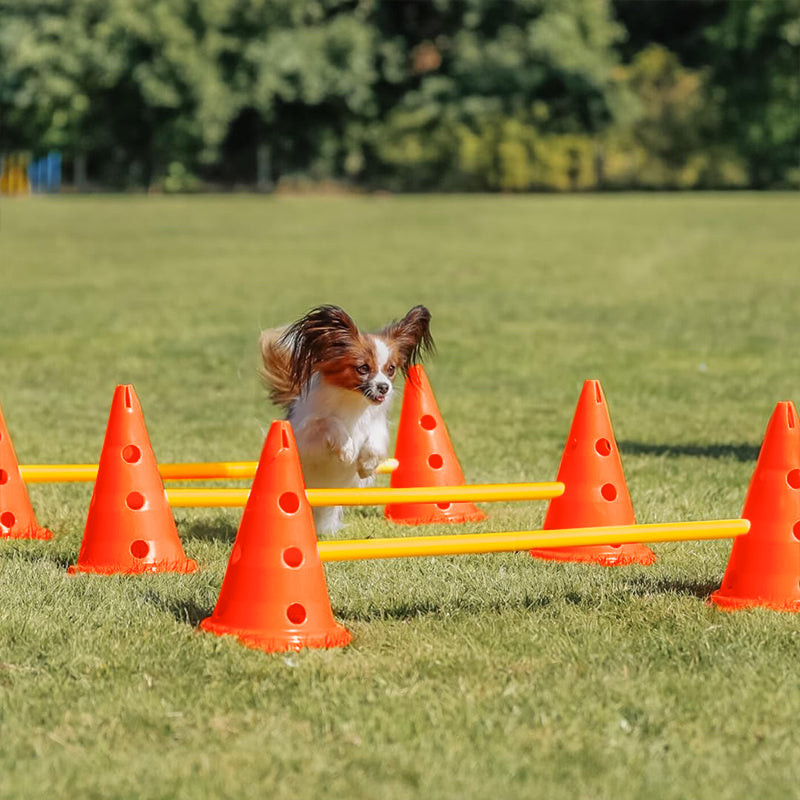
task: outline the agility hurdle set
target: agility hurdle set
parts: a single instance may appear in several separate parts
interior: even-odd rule
[[[274,421],[267,435],[259,461],[185,465],[157,465],[133,386],[117,386],[98,465],[18,465],[6,424],[0,412],[0,538],[49,538],[51,533],[37,523],[27,495],[26,482],[95,480],[80,552],[68,572],[106,574],[196,570],[198,564],[184,554],[170,506],[245,506],[215,609],[200,625],[206,631],[233,635],[248,645],[268,650],[339,646],[350,641],[350,634],[333,619],[322,563],[332,561],[527,551],[536,558],[597,563],[606,566],[653,563],[656,555],[641,542],[736,538],[722,585],[710,600],[726,609],[757,605],[784,610],[800,611],[800,574],[787,575],[786,563],[800,565],[800,425],[792,403],[779,403],[771,419],[741,519],[637,525],[602,390],[597,380],[584,383],[556,480],[544,483],[467,485],[423,368],[413,367],[404,390],[395,455],[381,470],[390,474],[390,488],[346,489],[306,489],[290,423]],[[486,516],[475,502],[549,499],[543,530],[403,537],[382,539],[317,541],[310,507],[317,505],[383,505],[386,520],[407,525],[477,521]],[[251,489],[165,489],[164,480],[246,478],[253,477]]]
[[[37,193],[56,193],[60,191],[62,178],[62,158],[60,152],[52,151],[41,157],[33,160],[28,153],[11,153],[0,156],[0,195],[19,196],[26,196],[32,192]]]

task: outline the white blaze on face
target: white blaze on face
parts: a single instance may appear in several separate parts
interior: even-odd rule
[[[382,339],[375,337],[374,343],[376,358],[376,366],[377,372],[370,380],[370,387],[372,391],[373,397],[383,400],[387,399],[391,394],[393,387],[393,376],[387,372],[388,367],[393,363],[392,359],[393,355],[387,344]]]

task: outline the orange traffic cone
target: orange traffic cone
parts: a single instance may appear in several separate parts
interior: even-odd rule
[[[753,606],[764,606],[778,610],[800,612],[800,421],[792,402],[780,402],[777,406],[768,424],[759,456],[745,500],[742,517],[751,522],[750,532],[734,541],[728,565],[720,588],[711,595],[711,600],[720,607],[730,610]]]
[[[410,368],[404,390],[395,453],[400,466],[391,474],[390,485],[395,488],[465,485],[464,477],[428,380],[421,365],[415,365]],[[454,523],[484,519],[486,514],[470,502],[393,504],[385,507],[385,517],[393,522],[404,524]]]
[[[0,538],[21,538],[50,539],[52,535],[50,531],[39,526],[30,503],[25,485],[21,476],[17,459],[1,408],[0,409]]]
[[[296,444],[290,422],[275,420],[269,430],[213,614],[201,622],[201,628],[218,635],[234,635],[246,645],[271,652],[315,648],[344,646],[350,642],[351,634],[334,620],[329,599],[310,507],[308,502]]]
[[[635,518],[600,381],[589,380],[584,383],[556,479],[565,484],[565,494],[550,501],[543,529],[554,529],[635,524]],[[563,561],[595,562],[608,567],[638,563],[648,565],[655,561],[655,554],[646,546],[639,544],[584,546],[532,550],[530,554],[538,558]]]
[[[153,572],[193,572],[197,567],[196,562],[185,557],[154,456],[138,399],[132,385],[119,385],[115,391],[77,564],[69,568],[69,573],[88,572],[107,574]]]

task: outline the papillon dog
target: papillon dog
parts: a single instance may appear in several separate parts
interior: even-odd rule
[[[387,457],[389,446],[387,415],[397,372],[407,374],[408,368],[434,349],[428,309],[420,305],[414,307],[401,319],[390,323],[376,333],[362,333],[347,313],[337,306],[325,305],[313,309],[290,326],[262,331],[260,341],[263,366],[261,374],[272,402],[285,408],[294,431],[306,485],[315,488],[364,486],[370,483],[378,466]],[[317,534],[331,534],[342,527],[342,507],[318,507],[313,510]]]

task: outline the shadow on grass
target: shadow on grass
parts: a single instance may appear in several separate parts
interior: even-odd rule
[[[500,612],[512,609],[532,612],[545,609],[554,604],[564,603],[569,606],[584,606],[594,609],[609,599],[600,599],[596,593],[571,590],[547,595],[528,594],[518,599],[483,601],[478,597],[462,598],[458,600],[401,600],[367,609],[334,609],[335,616],[343,622],[371,622],[383,620],[411,620],[454,613],[473,614]],[[669,595],[691,597],[706,601],[720,587],[720,580],[703,580],[645,577],[634,579],[617,593],[620,599],[627,597],[635,599]]]
[[[213,518],[215,519],[181,520],[180,527],[182,540],[193,539],[204,541],[222,541],[232,543],[236,536],[238,528],[238,521],[222,518]]]
[[[214,609],[186,598],[166,597],[153,590],[148,589],[144,594],[143,599],[148,603],[171,614],[177,621],[188,624],[192,627],[196,627],[205,618],[211,615]]]
[[[760,446],[747,443],[686,444],[649,443],[623,440],[618,442],[619,449],[625,455],[650,455],[672,457],[690,457],[724,459],[731,459],[741,462],[754,462],[759,454]]]
[[[432,600],[404,600],[367,609],[334,608],[333,612],[336,619],[345,624],[357,622],[402,621],[418,620],[434,616],[443,618],[456,612],[467,615],[474,614],[498,613],[512,609],[528,611],[542,610],[561,600],[569,605],[588,605],[594,607],[598,604],[597,598],[571,591],[559,598],[542,595],[528,595],[516,601],[481,602],[479,598],[465,599],[460,602]],[[660,579],[641,579],[627,589],[630,597],[641,598],[657,595],[680,595],[707,601],[712,593],[719,588],[720,581],[684,581],[664,578]],[[149,589],[145,594],[144,600],[169,613],[178,621],[196,628],[202,620],[212,614],[214,606],[207,606],[185,598],[165,597]]]
[[[530,610],[545,608],[553,602],[552,598],[544,596],[527,596],[516,602],[510,601],[482,602],[471,599],[460,602],[429,600],[404,600],[371,609],[334,609],[335,617],[343,622],[372,622],[384,620],[396,620],[403,621],[450,614],[456,609],[460,612],[477,614],[507,610],[511,608]]]
[[[694,597],[703,600],[708,600],[711,594],[719,588],[721,581],[699,580],[683,580],[668,578],[642,578],[635,581],[630,590],[632,595],[636,597],[641,597],[670,594]]]
[[[68,554],[49,549],[46,547],[38,547],[29,549],[23,544],[13,550],[9,546],[7,551],[14,558],[31,563],[47,562],[65,570],[71,565],[77,562],[78,555],[78,551]],[[12,542],[29,542],[29,540],[12,540]]]

